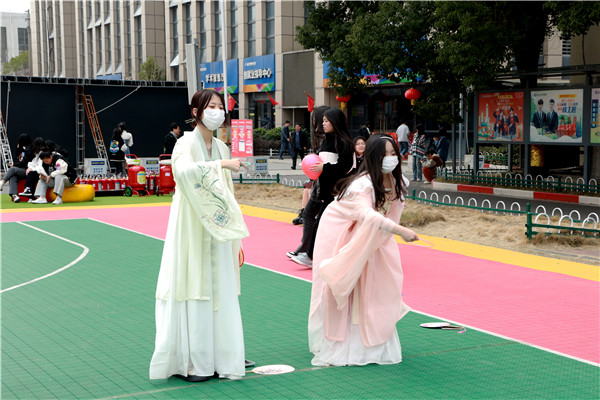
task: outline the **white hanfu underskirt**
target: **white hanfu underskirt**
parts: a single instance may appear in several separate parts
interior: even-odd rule
[[[351,322],[352,318],[348,318],[348,325],[346,331],[346,339],[343,341],[335,341],[327,339],[324,335],[323,324],[322,306],[310,319],[309,328],[309,342],[312,345],[310,351],[315,354],[311,362],[314,366],[345,366],[375,364],[394,364],[402,362],[401,346],[397,330],[395,330],[389,340],[382,344],[370,347],[365,345],[362,340],[360,334],[359,326]],[[350,304],[352,304],[352,296],[349,297]],[[352,305],[348,308],[352,311]]]
[[[156,347],[150,366],[150,379],[165,379],[176,374],[185,375],[212,376],[216,371],[221,378],[238,379],[245,375],[243,330],[238,299],[238,290],[232,266],[234,262],[230,242],[215,242],[211,245],[216,246],[215,268],[218,268],[218,310],[213,310],[213,296],[207,301],[192,300],[184,301],[175,301],[172,289],[167,300],[156,299]]]

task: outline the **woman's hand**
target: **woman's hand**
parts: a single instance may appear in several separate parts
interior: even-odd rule
[[[393,232],[394,234],[398,235],[406,242],[411,242],[419,240],[419,239],[416,233],[412,230],[408,228],[404,227],[400,225],[397,225]]]
[[[234,172],[238,172],[240,168],[240,167],[244,166],[241,160],[236,158],[237,159],[221,160],[221,164],[222,168],[228,169]]]
[[[319,162],[310,167],[310,170],[313,172],[321,173],[323,170],[323,162]]]
[[[50,183],[51,177],[49,176],[47,176],[45,180],[46,180],[47,183]]]

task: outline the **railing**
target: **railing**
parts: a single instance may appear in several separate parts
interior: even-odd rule
[[[473,185],[477,184],[504,187],[513,187],[530,190],[534,189],[545,190],[553,190],[559,192],[570,191],[586,193],[595,195],[600,194],[600,186],[595,179],[590,179],[587,183],[580,177],[575,181],[570,177],[557,177],[549,176],[545,178],[538,174],[535,178],[529,174],[523,176],[517,172],[514,176],[510,173],[478,171],[476,175],[474,170],[464,173],[451,173],[448,169],[444,169],[438,176],[443,176],[445,181],[455,181],[467,183]]]
[[[575,235],[580,233],[581,236],[593,238],[600,238],[600,230],[597,229],[600,222],[600,217],[595,213],[591,213],[583,220],[573,218],[575,212],[580,219],[579,211],[573,210],[569,215],[563,215],[559,208],[561,215],[557,226],[550,224],[550,216],[546,213],[545,208],[543,213],[538,214],[536,208],[536,212],[530,212],[530,205],[527,203],[527,211],[526,234],[529,240],[541,232],[534,230],[536,228],[546,228],[546,232],[542,232],[547,236],[552,235]],[[546,218],[546,224],[538,224],[537,222],[540,217]],[[570,221],[570,226],[565,226],[561,224],[564,219]],[[593,224],[593,228],[586,228],[586,224]],[[552,217],[554,215],[555,208],[552,212]],[[574,225],[580,223],[580,227]],[[556,232],[550,232],[551,228]]]
[[[592,238],[600,238],[600,229],[597,228],[600,223],[600,216],[595,213],[590,213],[586,218],[582,220],[579,211],[573,210],[568,214],[564,214],[561,208],[555,207],[552,211],[551,216],[560,215],[558,225],[554,225],[550,224],[550,218],[544,206],[538,206],[534,212],[531,212],[531,205],[527,202],[525,211],[521,211],[521,207],[519,203],[513,202],[508,209],[503,201],[497,201],[493,208],[490,199],[483,199],[479,206],[476,198],[470,198],[465,205],[464,199],[460,196],[456,197],[453,204],[449,195],[444,195],[441,202],[439,196],[436,192],[431,192],[428,200],[426,191],[420,191],[417,196],[414,188],[411,195],[405,198],[414,200],[420,203],[424,203],[439,206],[459,207],[479,210],[482,212],[495,212],[496,214],[521,215],[526,214],[526,236],[530,240],[539,233],[535,228],[546,228],[545,235],[579,235]],[[545,224],[538,224],[538,218],[546,218]],[[562,224],[563,220],[570,220],[570,226],[566,226]],[[593,224],[593,228],[585,227]],[[574,225],[581,223],[580,227]],[[544,212],[538,213],[540,209]]]

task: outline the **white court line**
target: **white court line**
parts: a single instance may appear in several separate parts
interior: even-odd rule
[[[564,353],[527,342],[489,331],[478,328],[459,322],[436,316],[412,309],[410,311],[423,315],[437,319],[441,321],[449,322],[487,334],[534,348],[571,359],[595,366],[600,367],[600,363],[596,363],[592,361],[584,359]],[[286,273],[274,270],[264,267],[248,263],[243,264],[259,269],[262,269],[270,272],[304,281],[312,284],[312,280],[299,277]],[[91,220],[111,226],[139,234],[145,236],[164,241],[164,239],[152,236],[144,233],[138,232],[122,227],[102,221],[96,220],[90,218]]]
[[[466,328],[471,329],[500,338],[518,343],[551,353],[595,366],[600,366],[600,364],[595,362],[560,352],[537,345],[496,333],[468,325],[462,323],[415,310],[411,308],[411,311],[423,315],[434,318],[440,321],[449,322]],[[312,281],[307,279],[287,274],[279,271],[275,271],[267,268],[248,263],[245,264],[256,268],[266,270],[278,274],[298,279],[307,282],[312,283]]]
[[[83,248],[83,252],[74,260],[70,263],[48,274],[34,279],[27,282],[4,289],[0,291],[0,293],[4,293],[27,285],[47,278],[63,271],[78,263],[82,259],[89,253],[89,248],[83,245],[54,234],[43,230],[39,228],[32,226],[22,222],[16,222],[19,224],[41,232],[54,237]]]

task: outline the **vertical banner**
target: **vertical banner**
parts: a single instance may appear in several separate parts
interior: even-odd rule
[[[530,132],[530,142],[561,143],[582,143],[583,89],[570,89],[568,90],[555,90],[531,91]]]
[[[483,93],[479,94],[478,112],[478,141],[504,141],[523,142],[523,120],[524,92],[497,92],[495,93]]]
[[[591,88],[591,126],[590,133],[591,131],[591,136],[590,143],[600,144],[600,88]]]
[[[246,120],[231,120],[231,145],[232,157],[240,158],[251,157],[253,156],[253,131],[252,120],[248,119]]]

